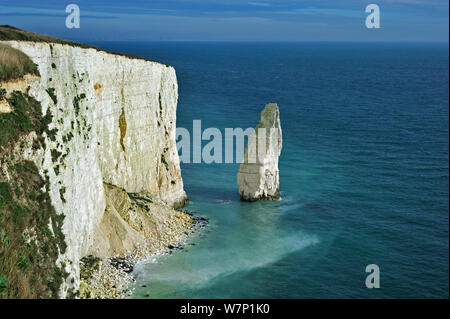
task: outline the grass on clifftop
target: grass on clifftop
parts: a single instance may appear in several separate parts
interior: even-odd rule
[[[0,25],[0,41],[8,41],[12,40],[19,41],[24,41],[39,42],[52,43],[63,44],[75,47],[88,48],[112,54],[126,57],[134,59],[144,60],[159,63],[168,66],[166,64],[149,59],[137,56],[122,53],[112,52],[90,45],[61,39],[46,35],[43,35],[19,29],[12,26],[6,25]]]
[[[29,57],[19,50],[13,48],[8,45],[0,43],[0,82],[3,81],[20,78],[28,73],[33,74],[39,75],[39,73],[36,64],[33,63]]]
[[[85,44],[69,41],[57,38],[51,36],[34,33],[23,30],[7,25],[0,25],[0,41],[7,41],[11,40],[24,41],[38,42],[53,43],[65,44],[73,46],[81,47],[86,48],[95,48],[95,47]]]

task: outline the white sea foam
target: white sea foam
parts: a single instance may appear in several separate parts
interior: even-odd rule
[[[317,236],[308,235],[298,232],[298,233],[283,237],[269,239],[266,235],[259,239],[249,240],[247,243],[241,242],[237,245],[236,239],[234,243],[213,249],[205,249],[201,247],[202,243],[188,252],[178,251],[172,256],[154,256],[144,263],[137,266],[135,270],[135,274],[139,281],[144,281],[148,283],[155,282],[165,282],[169,285],[182,285],[199,287],[206,286],[214,281],[214,279],[233,274],[233,273],[250,271],[276,262],[291,254],[316,244],[320,242]]]

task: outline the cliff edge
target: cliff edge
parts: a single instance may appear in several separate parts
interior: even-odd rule
[[[187,200],[183,186],[176,144],[176,115],[178,88],[175,71],[172,67],[152,61],[114,54],[91,47],[76,46],[72,43],[57,43],[51,38],[48,42],[34,38],[14,39],[14,33],[26,31],[1,27],[0,32],[0,45],[7,46],[24,54],[36,65],[38,71],[2,80],[1,108],[0,121],[13,121],[18,110],[14,103],[18,95],[38,102],[40,115],[48,120],[43,128],[22,132],[0,146],[0,181],[12,188],[14,181],[13,162],[30,161],[36,168],[36,175],[46,183],[46,187],[40,191],[48,195],[56,216],[62,216],[61,228],[65,249],[59,249],[57,264],[62,273],[66,274],[59,288],[58,297],[67,297],[69,291],[77,291],[80,283],[80,259],[90,254],[103,258],[126,255],[143,245],[159,242],[169,243],[176,240],[191,222],[188,216],[181,216],[173,209],[183,206]],[[31,234],[35,226],[31,225],[23,230]],[[5,30],[13,34],[10,38],[5,38]]]

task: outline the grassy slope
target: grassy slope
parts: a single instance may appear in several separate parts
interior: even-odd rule
[[[13,48],[8,45],[0,43],[0,82],[20,78],[27,73],[39,75],[39,73],[36,64],[33,63],[29,57],[19,50]]]
[[[44,141],[42,133],[48,131],[48,124],[51,120],[51,115],[42,116],[40,103],[34,99],[20,92],[14,92],[11,97],[7,99],[14,109],[12,113],[0,114],[0,157],[8,169],[9,178],[0,169],[0,298],[56,298],[61,284],[67,275],[62,269],[55,265],[59,254],[64,252],[66,248],[63,234],[61,230],[64,216],[56,213],[52,205],[48,192],[48,185],[47,178],[42,178],[35,164],[29,161],[14,158],[12,150],[20,136],[35,131],[38,137],[33,147],[37,149],[43,147]],[[52,231],[48,229],[50,223]]]

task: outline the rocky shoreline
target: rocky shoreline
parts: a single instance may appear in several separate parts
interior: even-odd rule
[[[207,226],[209,219],[197,216],[190,212],[182,210],[177,210],[175,214],[176,219],[168,221],[169,227],[175,232],[170,236],[162,236],[158,238],[149,238],[146,244],[140,246],[124,257],[116,256],[103,260],[92,255],[82,258],[80,262],[80,277],[81,277],[79,297],[83,299],[123,299],[132,295],[132,290],[128,287],[135,281],[132,274],[135,265],[139,263],[147,260],[151,257],[171,254],[176,250],[183,249],[187,241],[191,236]]]

